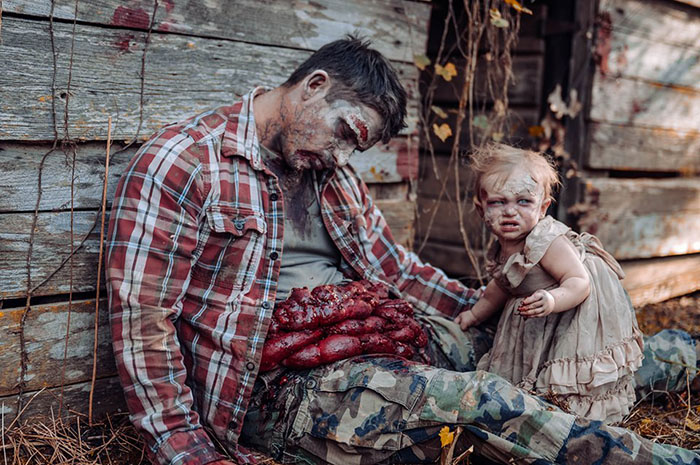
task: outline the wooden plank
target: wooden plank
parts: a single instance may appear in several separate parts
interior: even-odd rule
[[[697,130],[700,119],[700,92],[687,88],[676,86],[666,86],[659,84],[623,78],[612,79],[603,76],[597,71],[594,81],[592,96],[593,102],[590,116],[594,121],[634,126],[655,127],[684,131],[689,130]]]
[[[676,257],[668,257],[620,262],[627,277],[621,282],[627,290],[635,306],[641,306],[646,304],[660,302],[674,297],[688,294],[700,290],[700,255],[696,254]]]
[[[591,123],[589,128],[591,132],[591,144],[586,166],[596,169],[629,170],[640,171],[697,173],[700,169],[700,131],[678,131],[671,129],[630,127],[603,123]]]
[[[436,242],[429,242],[419,253],[420,258],[444,271],[448,276],[465,281],[472,286],[478,286],[477,275],[472,266],[465,249],[462,245],[447,244]],[[483,257],[483,252],[477,249],[474,253],[478,257]]]
[[[205,7],[198,2],[173,1],[161,2],[157,11],[153,31],[249,42],[276,46],[315,50],[327,43],[350,33],[356,32],[372,41],[377,49],[390,59],[411,62],[414,54],[424,53],[427,37],[427,25],[430,13],[430,4],[396,0],[375,1],[363,0],[348,2],[341,0],[298,0],[292,5],[283,0],[260,2],[256,0],[208,0]],[[153,0],[134,0],[127,2],[116,0],[93,0],[78,4],[78,21],[138,30],[148,30],[153,9]],[[48,18],[52,2],[48,0],[5,0],[4,12]],[[54,17],[72,21],[75,16],[75,2],[71,0],[56,0],[54,6]]]
[[[41,160],[50,149],[51,144],[35,144],[0,142],[0,212],[33,211],[36,205]],[[351,164],[362,178],[368,183],[396,183],[417,178],[418,166],[418,145],[417,136],[393,138],[388,144],[378,144],[366,151],[353,154]],[[74,209],[100,209],[104,174],[105,143],[90,142],[77,145],[74,192]],[[39,211],[70,209],[71,199],[70,183],[72,166],[71,155],[60,150],[49,153],[41,171],[42,193]],[[112,148],[107,196],[110,207],[118,180],[137,149],[138,144],[120,152],[121,144],[115,144]]]
[[[685,86],[700,89],[700,47],[691,48],[660,42],[635,35],[617,31],[613,29],[610,41],[610,52],[602,59],[601,72],[612,77],[623,77],[641,79],[667,85],[674,85]]]
[[[420,177],[418,183],[418,196],[423,198],[430,199],[444,198],[451,199],[456,198],[456,189],[459,188],[461,198],[471,197],[473,177],[466,156],[461,156],[450,164],[450,157],[445,155],[430,157],[426,155],[421,158],[421,164]],[[459,178],[458,188],[455,183],[455,162],[457,166]],[[445,185],[445,193],[441,196],[443,185]]]
[[[648,39],[652,41],[688,47],[700,48],[700,23],[697,19],[700,15],[699,11],[670,2],[640,0],[601,0],[599,9],[602,15],[607,15],[611,21],[613,31],[634,34]]]
[[[415,203],[410,201],[401,199],[393,200],[375,200],[376,204],[383,214],[390,228],[397,243],[404,245],[410,250],[413,242],[415,217]]]
[[[108,413],[128,412],[121,387],[117,377],[100,378],[96,381],[93,399],[93,418],[98,420]],[[51,419],[52,412],[57,417],[62,388],[53,388],[34,392],[28,392],[22,396],[23,401],[26,408],[22,414],[20,421],[30,421],[34,422]],[[64,409],[62,413],[65,416],[72,416],[77,414],[88,415],[90,382],[66,385],[63,389],[63,401]],[[17,395],[0,397],[0,402],[3,406],[6,425],[17,415]]]
[[[35,291],[33,295],[43,295],[64,294],[70,292],[70,262],[61,267],[63,261],[69,257],[71,248],[70,219],[70,212],[46,213],[38,214],[31,260],[31,287],[35,287],[54,274],[49,280]],[[0,300],[25,296],[27,288],[27,255],[33,214],[28,213],[0,215],[0,294]],[[96,226],[84,245],[73,255],[73,292],[95,291],[97,263],[99,248],[99,226]],[[73,243],[76,250],[81,240],[95,224],[96,211],[76,211],[74,215],[74,232]]]
[[[460,221],[456,200],[443,198],[441,200],[419,197],[417,204],[419,215],[416,224],[417,236],[421,242],[426,236],[431,240],[458,245],[464,245],[460,229],[460,223],[465,230],[470,244],[474,248],[482,248],[482,244],[488,240],[489,235],[484,227],[483,222],[473,206],[471,197],[462,198],[462,217]]]
[[[153,35],[148,47],[144,88],[143,126],[139,136],[144,139],[166,124],[184,119],[204,110],[232,102],[239,96],[257,85],[277,87],[309,55],[308,51],[263,46],[225,40],[196,38],[170,34]],[[136,136],[140,112],[141,63],[145,32],[133,32],[133,49],[122,50],[123,30],[77,25],[69,101],[69,136],[79,140],[106,140],[108,115],[113,115],[113,135],[114,140],[127,140]],[[0,49],[0,62],[13,64],[0,78],[0,140],[54,140],[51,106],[53,59],[47,23],[17,18],[6,18],[3,29],[3,45]],[[54,35],[58,56],[56,80],[57,98],[56,103],[59,137],[63,137],[64,113],[73,25],[54,23]],[[400,64],[395,66],[410,94],[407,135],[416,131],[418,95],[414,92],[418,69],[413,65]]]
[[[509,105],[529,105],[537,108],[541,102],[541,85],[544,66],[544,57],[539,55],[515,55],[513,59],[512,67],[513,79],[508,90]],[[465,60],[452,60],[458,74],[449,83],[438,77],[438,86],[434,93],[434,103],[439,104],[451,103],[455,105],[458,103],[464,81]],[[490,64],[482,58],[477,67],[477,75],[475,79],[475,90],[474,97],[477,102],[492,102],[493,100],[488,93],[486,74]],[[429,72],[425,78],[430,79]]]
[[[618,259],[629,259],[686,254],[700,252],[700,238],[697,233],[700,229],[700,178],[644,179],[628,179],[590,178],[585,181],[585,195],[584,208],[589,209],[579,220],[580,230],[589,232],[598,236],[607,250]]]
[[[64,365],[65,340],[69,314],[69,306],[67,302],[33,306],[27,314],[24,331],[26,344],[27,361],[25,379],[25,390],[29,391],[60,386]],[[92,377],[95,300],[81,300],[73,303],[70,312],[70,329],[65,364],[65,384],[89,381]],[[0,363],[4,368],[0,372],[0,397],[16,393],[21,371],[19,326],[25,308],[0,310]],[[97,359],[97,372],[99,377],[117,375],[112,351],[106,299],[100,304]]]

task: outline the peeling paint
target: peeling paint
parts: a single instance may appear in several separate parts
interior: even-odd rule
[[[131,8],[123,6],[120,6],[115,9],[112,19],[111,24],[117,26],[129,27],[133,28],[148,29],[150,25],[150,16],[143,8]]]

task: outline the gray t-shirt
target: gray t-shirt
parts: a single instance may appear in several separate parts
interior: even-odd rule
[[[287,298],[292,288],[305,286],[310,289],[323,284],[338,284],[346,280],[339,270],[342,256],[332,240],[325,227],[321,216],[320,207],[311,171],[305,171],[298,185],[283,190],[285,207],[284,236],[280,273],[276,300],[281,301]],[[262,145],[260,150],[267,150]]]

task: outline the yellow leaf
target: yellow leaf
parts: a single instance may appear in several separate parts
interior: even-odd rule
[[[491,8],[489,11],[490,19],[491,24],[496,27],[501,28],[506,28],[509,26],[509,22],[501,16],[501,14],[499,10],[495,8]]]
[[[685,422],[685,426],[690,429],[696,432],[700,430],[700,424],[697,423],[689,418],[686,418]]]
[[[532,15],[533,14],[531,10],[527,8],[522,6],[517,0],[504,0],[506,4],[507,4],[511,5],[514,9],[520,12],[525,13]]]
[[[439,126],[437,124],[433,124],[433,131],[440,140],[444,142],[448,137],[452,136],[452,132],[450,126],[444,123]]]
[[[435,65],[435,69],[437,74],[441,76],[447,81],[451,81],[452,77],[457,76],[457,71],[453,63],[447,63],[444,67],[438,64]]]
[[[444,119],[448,117],[447,113],[441,108],[433,105],[432,107],[431,105],[431,110],[437,115],[441,118]]]
[[[501,142],[504,136],[505,135],[501,132],[496,132],[492,133],[492,139],[496,142]]]
[[[413,56],[414,60],[414,63],[421,71],[425,69],[431,62],[431,60],[426,56],[422,54],[417,54]]]
[[[544,128],[543,126],[535,125],[536,126],[532,126],[528,127],[528,132],[530,136],[535,137],[540,137],[544,136]]]
[[[441,442],[441,447],[444,448],[448,446],[453,442],[454,438],[454,432],[451,432],[448,426],[445,426],[440,429],[439,435]]]

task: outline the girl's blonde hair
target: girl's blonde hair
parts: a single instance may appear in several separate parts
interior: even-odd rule
[[[482,182],[485,177],[492,177],[496,183],[504,182],[512,172],[519,170],[524,173],[528,173],[536,183],[540,184],[544,189],[544,199],[554,200],[552,195],[555,188],[561,184],[556,168],[544,153],[521,149],[500,143],[491,143],[471,154],[470,166],[475,176],[474,181],[474,202],[476,206],[481,207]]]

